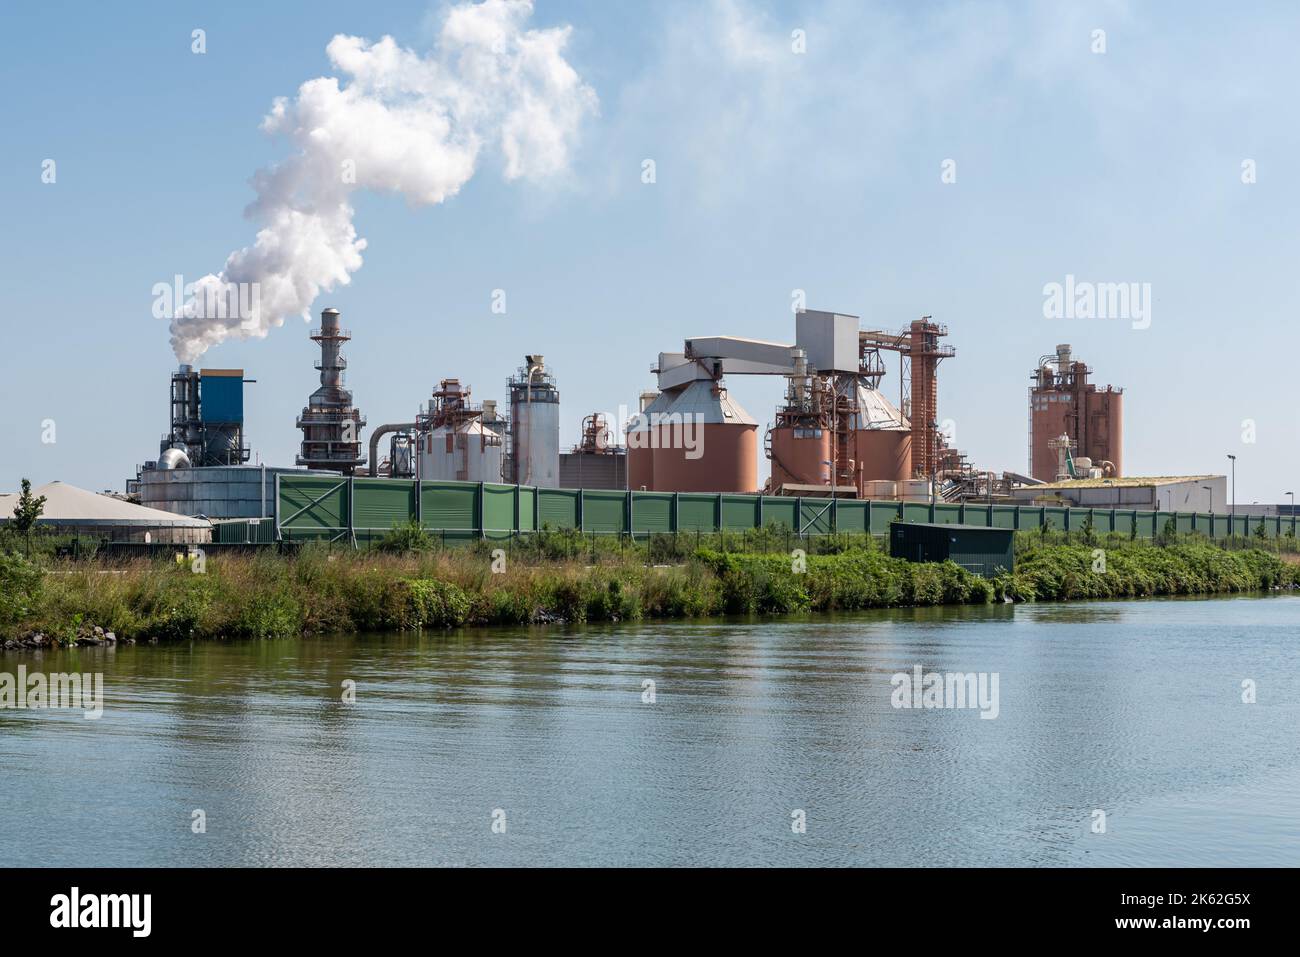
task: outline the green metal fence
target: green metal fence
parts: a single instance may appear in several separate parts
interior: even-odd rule
[[[884,535],[892,521],[955,523],[1037,531],[1046,522],[1057,531],[1079,531],[1090,519],[1097,534],[1115,532],[1147,539],[1162,534],[1171,518],[1178,533],[1197,532],[1216,539],[1253,536],[1261,523],[1267,538],[1295,534],[1297,516],[1236,516],[1234,531],[1227,515],[1120,509],[846,500],[751,495],[556,489],[486,483],[284,475],[276,475],[276,510],[274,526],[280,540],[325,540],[365,547],[413,519],[445,542],[509,538],[543,528],[576,529],[586,534],[646,537],[654,533],[741,531],[780,525],[799,535],[823,535],[831,532]],[[244,540],[248,527],[230,528],[230,539]],[[258,527],[250,537],[264,541],[266,532]]]

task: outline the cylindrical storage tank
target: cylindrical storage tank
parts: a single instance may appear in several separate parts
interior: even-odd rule
[[[419,450],[419,475],[424,480],[445,480],[498,483],[502,481],[503,448],[498,435],[475,421],[454,426],[443,425],[421,436]]]
[[[861,478],[866,481],[885,480],[896,482],[908,480],[912,474],[912,435],[910,430],[894,429],[865,429],[854,431],[855,457]]]
[[[667,410],[676,398],[676,393],[659,393],[651,402],[647,403],[639,413],[629,419],[626,430],[628,482],[631,489],[655,490],[653,449],[657,445],[659,430],[654,423],[659,415]]]
[[[825,429],[813,427],[785,426],[771,430],[771,485],[773,489],[790,484],[830,486],[830,466],[824,464],[831,459],[831,433]]]
[[[685,492],[729,492],[752,493],[757,492],[757,425],[705,424],[698,429],[699,447],[705,451],[699,458],[692,458],[690,450],[682,447],[675,440],[667,443],[670,447],[653,450],[655,490]],[[681,430],[674,426],[663,426],[661,441],[671,431],[674,435]]]
[[[1031,396],[1030,426],[1032,443],[1030,473],[1032,477],[1048,482],[1055,481],[1059,461],[1058,452],[1047,444],[1065,434],[1074,437],[1074,398],[1072,393],[1061,391],[1035,391]]]
[[[868,499],[883,500],[896,500],[898,493],[897,482],[889,480],[871,480],[863,483],[863,497]]]
[[[1089,441],[1087,452],[1097,466],[1103,461],[1110,461],[1115,467],[1115,476],[1123,476],[1123,393],[1118,390],[1099,391],[1088,395]]]
[[[667,411],[659,416],[653,459],[654,490],[662,491],[751,493],[757,491],[757,424],[740,405],[729,397],[721,384],[711,380],[698,380],[685,387]]]
[[[931,497],[931,485],[929,479],[910,479],[897,483],[900,499],[907,501],[929,501]]]
[[[559,488],[559,394],[552,376],[546,371],[541,356],[527,356],[525,365],[509,382],[510,394],[513,470],[513,479],[517,484],[551,488]]]

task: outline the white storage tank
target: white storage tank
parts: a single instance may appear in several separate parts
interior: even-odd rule
[[[447,480],[498,483],[503,481],[502,470],[504,449],[501,436],[484,426],[476,419],[453,424],[444,424],[420,435],[419,464],[419,476],[424,480]]]
[[[552,375],[546,370],[542,355],[525,356],[526,363],[508,383],[510,392],[511,480],[517,484],[558,489],[560,468],[559,425],[559,394]]]

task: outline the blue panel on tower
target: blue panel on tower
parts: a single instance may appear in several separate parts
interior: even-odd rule
[[[205,370],[200,370],[200,416],[205,423],[243,423],[243,370]]]

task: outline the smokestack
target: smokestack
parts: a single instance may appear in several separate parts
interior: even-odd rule
[[[1056,349],[1058,374],[1063,380],[1070,371],[1071,359],[1071,348],[1070,344],[1057,344]]]
[[[319,373],[320,387],[311,395],[296,424],[304,433],[296,464],[311,468],[336,471],[350,476],[367,461],[361,450],[360,433],[366,422],[359,409],[354,408],[352,393],[344,387],[344,373],[347,363],[341,352],[342,343],[350,341],[350,332],[340,326],[340,312],[335,307],[322,310],[320,327],[313,331],[311,338],[320,345],[321,357],[316,363]]]

